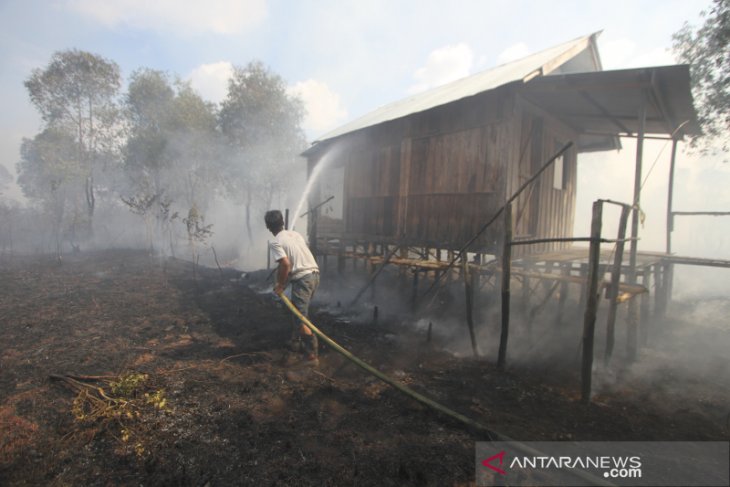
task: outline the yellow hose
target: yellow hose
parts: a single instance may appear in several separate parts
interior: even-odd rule
[[[486,434],[489,441],[500,441],[508,443],[511,447],[530,455],[537,456],[548,456],[542,452],[510,438],[490,430],[484,425],[430,399],[389,377],[360,359],[331,339],[321,331],[291,303],[284,293],[278,295],[290,311],[300,320],[318,337],[343,356],[361,368],[410,397],[446,415]],[[570,473],[595,485],[604,486],[615,486],[615,485],[580,469],[569,469]]]
[[[316,335],[333,349],[358,366],[381,380],[414,399],[432,408],[487,434],[491,441],[497,441],[501,436],[491,431],[485,426],[430,399],[389,377],[360,359],[334,341],[317,328],[314,324],[297,309],[286,296],[283,292],[279,296],[292,313],[293,313]]]

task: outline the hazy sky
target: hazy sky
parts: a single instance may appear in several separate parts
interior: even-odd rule
[[[54,51],[78,47],[117,62],[126,80],[137,67],[160,69],[189,80],[207,100],[221,101],[232,65],[244,65],[255,59],[263,61],[301,95],[309,111],[305,129],[310,140],[341,124],[388,102],[602,29],[598,42],[604,69],[672,64],[671,37],[686,21],[696,25],[708,1],[669,0],[589,1],[456,0],[452,1],[408,0],[208,0],[204,1],[166,0],[0,0],[0,161],[13,175],[21,139],[37,134],[41,121],[30,103],[23,84],[33,69],[46,67]],[[631,198],[633,155],[630,142],[624,151],[581,159],[579,170],[582,184],[579,194],[576,233],[587,233],[586,216],[595,197]],[[679,158],[679,203],[687,209],[730,209],[728,166],[716,161],[691,162],[688,157]],[[647,205],[647,238],[643,244],[663,248],[664,215],[669,148],[647,149],[646,167],[658,162],[646,185],[647,194],[656,194],[656,202]]]

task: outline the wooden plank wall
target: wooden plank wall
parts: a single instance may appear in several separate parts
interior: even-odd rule
[[[340,156],[345,167],[343,212],[345,235],[375,241],[398,241],[413,245],[434,246],[446,249],[459,248],[489,220],[508,197],[568,140],[574,140],[575,134],[557,120],[516,99],[511,89],[505,88],[458,101],[451,104],[346,135],[337,143],[348,144]],[[517,200],[515,213],[522,213],[521,219],[515,218],[514,232],[517,237],[563,237],[572,235],[575,198],[576,166],[576,151],[571,149],[564,161],[564,186],[562,190],[553,189],[553,169],[548,170],[531,191]],[[502,230],[496,223],[470,250],[494,253]],[[568,245],[545,244],[523,249],[530,252],[556,250]],[[517,254],[524,248],[516,247]]]
[[[345,172],[344,191],[346,202],[344,210],[346,232],[351,234],[366,235],[377,237],[393,237],[396,231],[397,215],[396,203],[399,189],[400,167],[400,145],[379,146],[374,144],[370,146],[363,146],[349,153]]]
[[[527,192],[530,196],[518,199],[518,204],[515,208],[515,238],[556,238],[573,236],[573,230],[577,174],[577,155],[574,146],[563,157],[563,182],[562,189],[555,189],[554,184],[555,163],[551,166],[535,184],[531,191]],[[521,123],[520,150],[524,151],[527,146],[524,158],[519,167],[521,175],[518,186],[528,177],[536,172],[542,165],[570,140],[575,141],[578,135],[548,114],[532,110],[523,104],[520,111]],[[553,251],[570,247],[571,243],[546,243],[523,247],[518,246],[516,256],[526,253]]]
[[[458,248],[472,237],[497,209],[500,201],[502,174],[501,148],[508,142],[507,123],[494,123],[480,127],[414,139],[412,145],[409,192],[407,199],[408,210],[406,224],[406,234],[409,240],[452,248]],[[476,247],[487,247],[496,235],[492,232],[487,232],[475,243]]]

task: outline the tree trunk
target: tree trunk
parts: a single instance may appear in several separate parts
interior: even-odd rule
[[[87,206],[88,225],[88,229],[89,237],[93,237],[93,218],[95,207],[95,200],[94,189],[93,176],[89,175],[86,180],[85,190]]]
[[[246,213],[246,227],[250,245],[253,245],[253,235],[252,231],[250,218],[250,214],[252,199],[251,189],[250,186],[247,190]]]

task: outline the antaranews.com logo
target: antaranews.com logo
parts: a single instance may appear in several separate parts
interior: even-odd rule
[[[510,463],[504,468],[513,469],[537,469],[541,470],[552,469],[570,469],[593,470],[602,471],[603,478],[642,478],[642,466],[641,457],[637,456],[626,457],[602,456],[578,456],[574,457],[568,456],[515,456],[509,462],[505,462],[506,451],[504,450],[482,461],[483,466],[501,475],[507,475],[507,471],[502,468],[503,464]]]
[[[475,470],[476,484],[480,486],[527,485],[546,487],[555,485],[574,486],[592,485],[677,487],[682,486],[721,486],[730,487],[730,442],[502,442],[480,442],[476,443]]]

